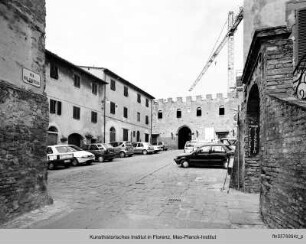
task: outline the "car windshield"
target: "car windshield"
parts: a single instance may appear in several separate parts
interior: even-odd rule
[[[84,151],[82,149],[74,145],[72,145],[68,146],[76,151]]]
[[[63,153],[72,152],[78,151],[77,150],[69,146],[57,146],[56,149],[59,153]]]

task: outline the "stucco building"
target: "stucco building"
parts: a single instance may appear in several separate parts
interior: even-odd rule
[[[122,141],[130,141],[134,142],[139,141],[148,142],[151,140],[152,128],[152,102],[154,98],[153,96],[126,80],[110,70],[99,67],[88,67],[82,66],[83,69],[99,77],[109,83],[106,87],[105,111],[105,142]]]
[[[49,102],[49,115],[48,144],[57,144],[63,142],[80,146],[84,143],[95,141],[103,142],[104,134],[104,99],[106,82],[87,72],[75,65],[51,52],[46,49],[46,91]]]
[[[23,0],[17,1],[0,1],[0,224],[24,213],[40,207],[46,204],[52,203],[52,199],[48,196],[47,187],[47,181],[46,142],[48,122],[48,103],[45,91],[45,13],[45,1],[39,0]]]
[[[175,99],[170,98],[166,99],[160,99],[154,102],[153,111],[153,142],[160,141],[164,141],[171,149],[182,149],[188,140],[197,140],[210,141],[226,137],[236,138],[237,134],[237,128],[236,117],[241,94],[240,92],[230,93],[225,97],[220,93],[214,97],[210,94],[206,95],[206,97],[198,96],[194,99],[190,96],[185,98],[179,97]]]

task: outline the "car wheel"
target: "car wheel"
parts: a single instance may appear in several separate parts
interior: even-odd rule
[[[181,167],[186,168],[190,167],[189,166],[189,162],[186,160],[182,160],[181,163]]]
[[[55,164],[51,162],[48,164],[48,169],[51,170],[55,169]]]
[[[143,152],[143,155],[146,155],[148,153],[147,150],[143,150],[142,154]]]
[[[104,162],[104,157],[103,156],[99,156],[98,159],[99,162]]]
[[[125,157],[125,153],[124,152],[120,152],[119,156],[120,158],[124,158]]]
[[[74,158],[71,163],[73,167],[74,166],[78,166],[78,164],[79,164],[77,159],[75,158]]]

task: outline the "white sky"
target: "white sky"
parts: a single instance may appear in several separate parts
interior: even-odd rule
[[[243,5],[243,0],[86,0],[46,0],[47,5],[46,34],[46,48],[67,60],[77,65],[95,66],[108,68],[130,82],[157,98],[179,97],[220,93],[226,93],[227,87],[227,44],[192,93],[188,90],[204,66],[220,33],[230,10],[238,12],[239,6]],[[235,70],[242,70],[242,57],[243,53],[242,40],[242,22],[235,36]]]

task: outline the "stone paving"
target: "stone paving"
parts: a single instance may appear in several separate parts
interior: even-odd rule
[[[69,229],[133,228],[154,229],[171,229],[176,228],[187,229],[221,229],[254,228],[259,229],[266,228],[261,220],[259,212],[259,195],[243,193],[232,189],[228,190],[228,180],[222,190],[227,170],[216,168],[190,168],[184,169],[176,166],[172,159],[178,151],[163,152],[159,155],[135,156],[131,158],[119,159],[111,163],[99,164],[50,172],[49,179],[49,189],[55,201],[54,204],[24,215],[2,226],[2,228]]]

